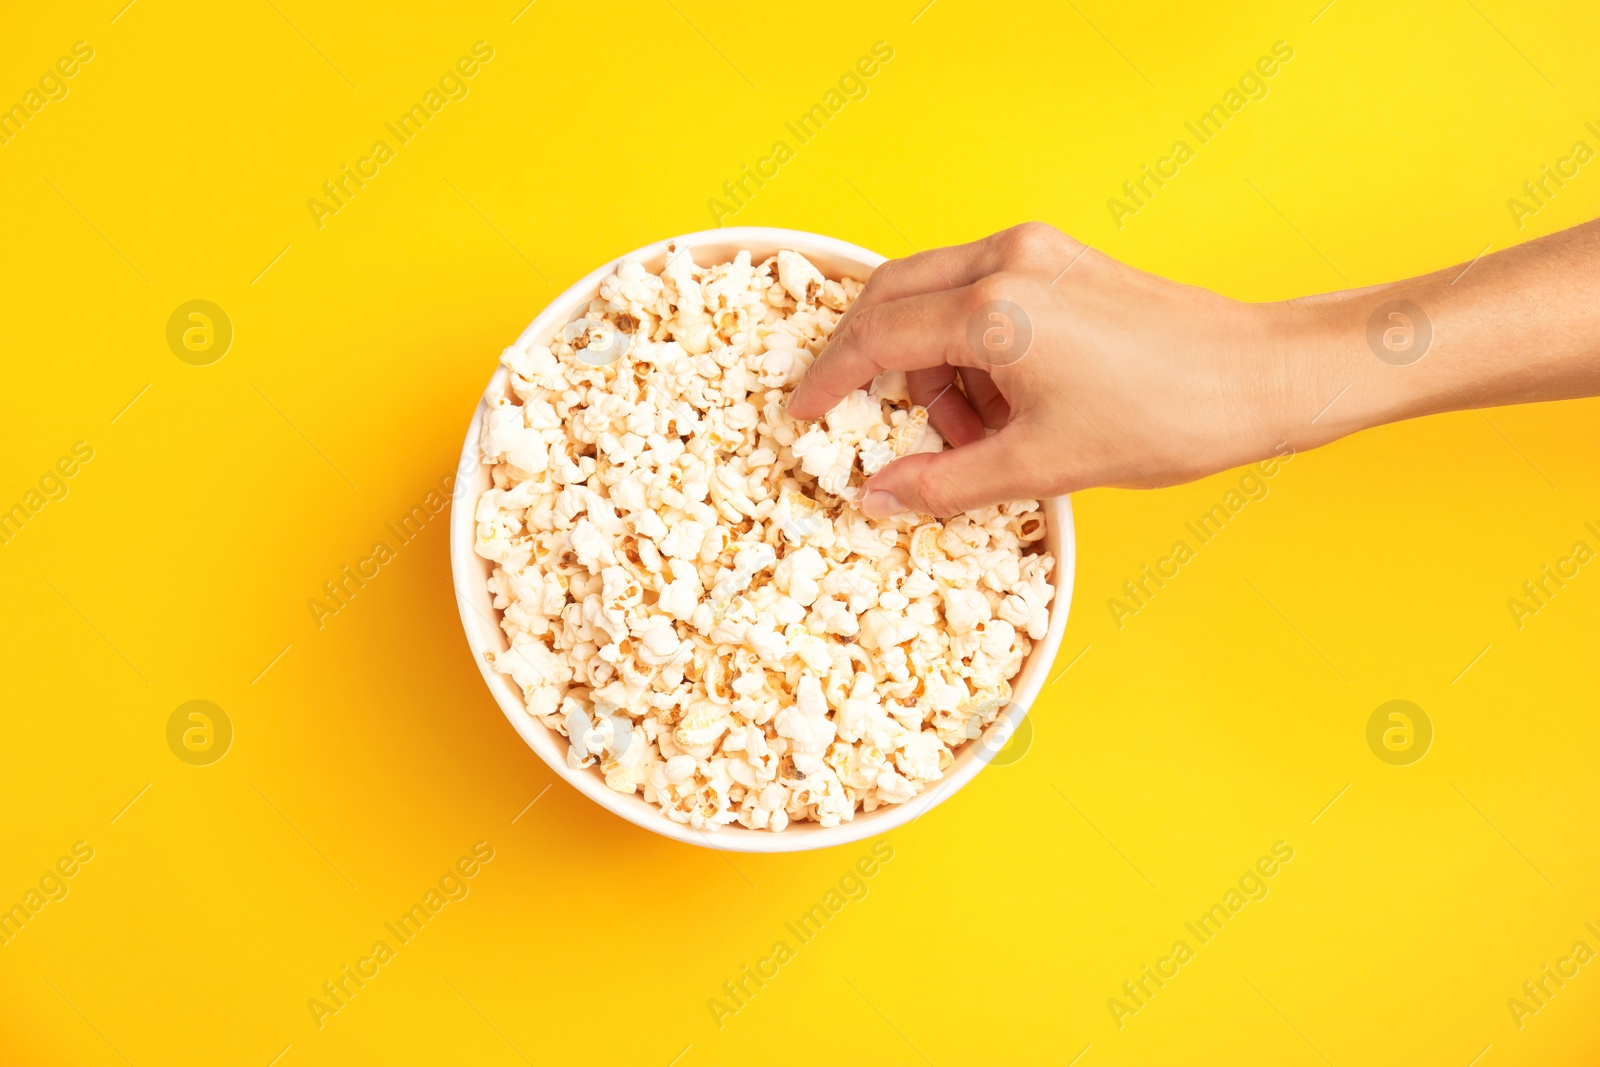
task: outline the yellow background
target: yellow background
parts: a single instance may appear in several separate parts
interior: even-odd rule
[[[833,233],[895,257],[1040,217],[1136,265],[1248,299],[1277,298],[1434,270],[1600,214],[1600,166],[1591,165],[1519,231],[1504,201],[1600,122],[1600,12],[1590,3],[1306,1],[1224,10],[1198,4],[712,3],[708,0],[354,5],[103,0],[12,9],[0,40],[0,103],[16,102],[79,39],[96,55],[0,154],[3,224],[0,506],[10,507],[80,439],[96,454],[0,554],[4,639],[0,905],[17,901],[79,840],[96,855],[0,954],[0,1063],[20,1064],[678,1063],[798,1062],[1136,1064],[1580,1064],[1600,1057],[1600,963],[1592,962],[1519,1030],[1505,1002],[1600,922],[1600,732],[1594,704],[1600,577],[1592,563],[1519,631],[1505,602],[1600,523],[1597,401],[1454,415],[1371,433],[1297,458],[1143,610],[1117,629],[1105,602],[1237,481],[1237,472],[1171,491],[1082,493],[1077,592],[1057,671],[1078,658],[1033,708],[1033,748],[890,840],[895,859],[720,1030],[706,1004],[845,875],[867,844],[799,856],[729,857],[668,842],[607,815],[562,784],[536,759],[491,702],[459,632],[441,516],[319,631],[305,604],[453,469],[467,421],[500,351],[555,293],[612,255],[711,222],[706,203],[882,39],[895,58],[730,221]],[[1104,203],[1280,39],[1295,57],[1150,205],[1116,229]],[[480,839],[496,850],[470,887],[319,1031],[306,1004]],[[1296,852],[1254,902],[1120,1030],[1106,1004],[1278,840]],[[317,229],[305,204],[480,39],[495,59],[339,213]],[[1368,715],[1395,697],[1424,707],[1437,736],[1420,763],[1389,767],[1366,747]],[[191,367],[167,349],[168,315],[193,298],[223,306],[236,336],[220,363]],[[168,716],[194,698],[225,708],[236,736],[220,763],[189,767],[166,746]]]

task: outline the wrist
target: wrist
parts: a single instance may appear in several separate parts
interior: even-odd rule
[[[1432,320],[1411,297],[1393,287],[1385,286],[1263,306],[1265,363],[1274,394],[1269,400],[1272,435],[1297,451],[1318,447],[1356,432],[1438,409],[1429,403],[1430,368],[1424,364],[1434,342]]]

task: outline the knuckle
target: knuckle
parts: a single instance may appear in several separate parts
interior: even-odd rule
[[[1024,289],[1026,280],[1024,276],[1009,272],[1000,272],[983,277],[971,286],[974,310],[992,302],[1003,301],[1017,303]]]
[[[833,337],[830,347],[840,351],[852,351],[869,350],[881,333],[883,322],[883,316],[879,306],[870,306],[861,308],[847,320],[842,328]]]
[[[893,291],[898,280],[905,272],[904,260],[889,260],[876,267],[869,276],[857,300],[877,299],[883,293]]]
[[[915,474],[913,484],[924,511],[939,517],[948,517],[962,510],[959,504],[960,487],[952,485],[949,478],[940,476],[940,463],[923,463]]]
[[[1003,249],[1009,258],[1027,261],[1036,261],[1048,257],[1060,247],[1063,236],[1054,226],[1038,221],[1028,221],[1009,228],[1003,235]]]
[[[972,311],[977,311],[987,304],[1006,299],[1009,293],[1009,286],[1004,275],[988,275],[974,282],[970,289],[971,297]]]

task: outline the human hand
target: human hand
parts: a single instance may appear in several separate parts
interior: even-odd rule
[[[931,422],[953,449],[899,458],[866,481],[859,506],[871,518],[910,510],[941,517],[1012,499],[1039,498],[1096,486],[1154,487],[1180,483],[1270,455],[1283,438],[1277,424],[1288,384],[1279,351],[1289,315],[1287,305],[1248,305],[1130,268],[1042,223],[1025,223],[970,244],[929,251],[880,265],[790,399],[789,413],[798,419],[818,419],[843,397],[885,370],[904,370],[912,402],[928,407]]]

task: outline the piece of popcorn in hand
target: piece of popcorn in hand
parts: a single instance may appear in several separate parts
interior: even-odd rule
[[[849,481],[853,471],[856,457],[855,449],[848,444],[840,443],[831,466],[818,476],[818,486],[824,492],[834,496],[846,496],[851,490]]]
[[[855,435],[857,440],[876,427],[884,425],[883,413],[881,403],[866,391],[858,389],[849,393],[824,415],[822,420],[830,437],[850,439],[850,435]]]
[[[862,442],[858,450],[858,456],[863,474],[869,476],[876,474],[896,458],[892,446],[885,441],[869,439]]]

